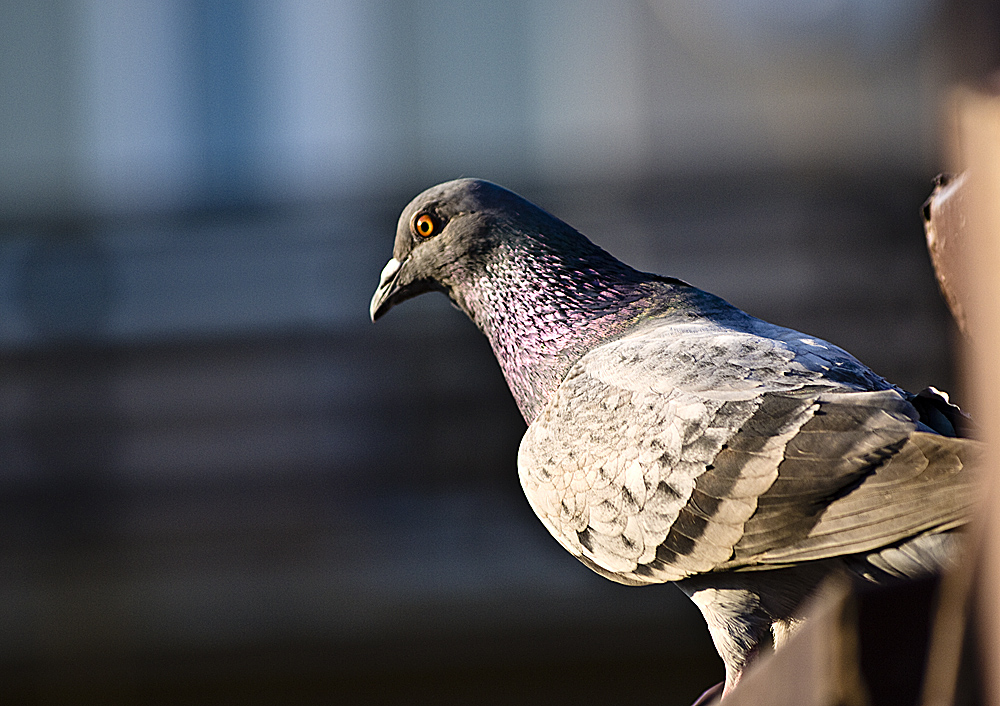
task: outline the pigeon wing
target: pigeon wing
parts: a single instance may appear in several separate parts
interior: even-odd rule
[[[710,570],[754,568],[859,552],[962,521],[969,502],[967,484],[959,475],[967,442],[920,432],[917,412],[904,396],[838,348],[768,324],[766,333],[708,325],[659,322],[591,350],[577,362],[525,434],[517,461],[522,486],[534,511],[561,544],[597,572],[626,584],[677,580]],[[935,507],[943,495],[949,510]],[[929,503],[927,494],[945,488]]]

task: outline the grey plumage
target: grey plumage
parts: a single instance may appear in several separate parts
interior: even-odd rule
[[[898,389],[833,344],[752,317],[712,295],[672,278],[639,272],[612,257],[563,222],[508,191],[487,182],[465,179],[436,186],[414,199],[400,217],[393,254],[370,306],[373,320],[402,300],[429,290],[444,291],[488,336],[528,427],[518,452],[518,476],[531,507],[561,545],[598,573],[626,585],[675,581],[701,608],[727,670],[727,689],[732,688],[765,639],[780,643],[797,622],[802,601],[823,577],[840,567],[875,582],[910,577],[936,569],[955,555],[953,530],[966,522],[975,497],[969,465],[978,452],[975,442],[958,437],[966,418],[933,388],[915,396]]]

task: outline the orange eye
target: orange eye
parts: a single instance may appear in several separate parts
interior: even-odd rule
[[[428,237],[434,234],[436,228],[435,221],[427,214],[423,214],[414,221],[414,226],[417,233],[423,237]]]

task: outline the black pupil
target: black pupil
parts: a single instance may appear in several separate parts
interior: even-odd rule
[[[433,227],[430,218],[426,216],[422,216],[418,222],[418,228],[421,234],[426,235],[430,233]]]

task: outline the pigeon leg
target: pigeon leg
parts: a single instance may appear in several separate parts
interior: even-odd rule
[[[744,670],[755,658],[761,645],[769,643],[773,618],[761,608],[759,597],[754,592],[740,588],[696,587],[698,582],[689,580],[677,584],[701,610],[716,649],[722,658],[726,668],[725,693],[732,691]]]

